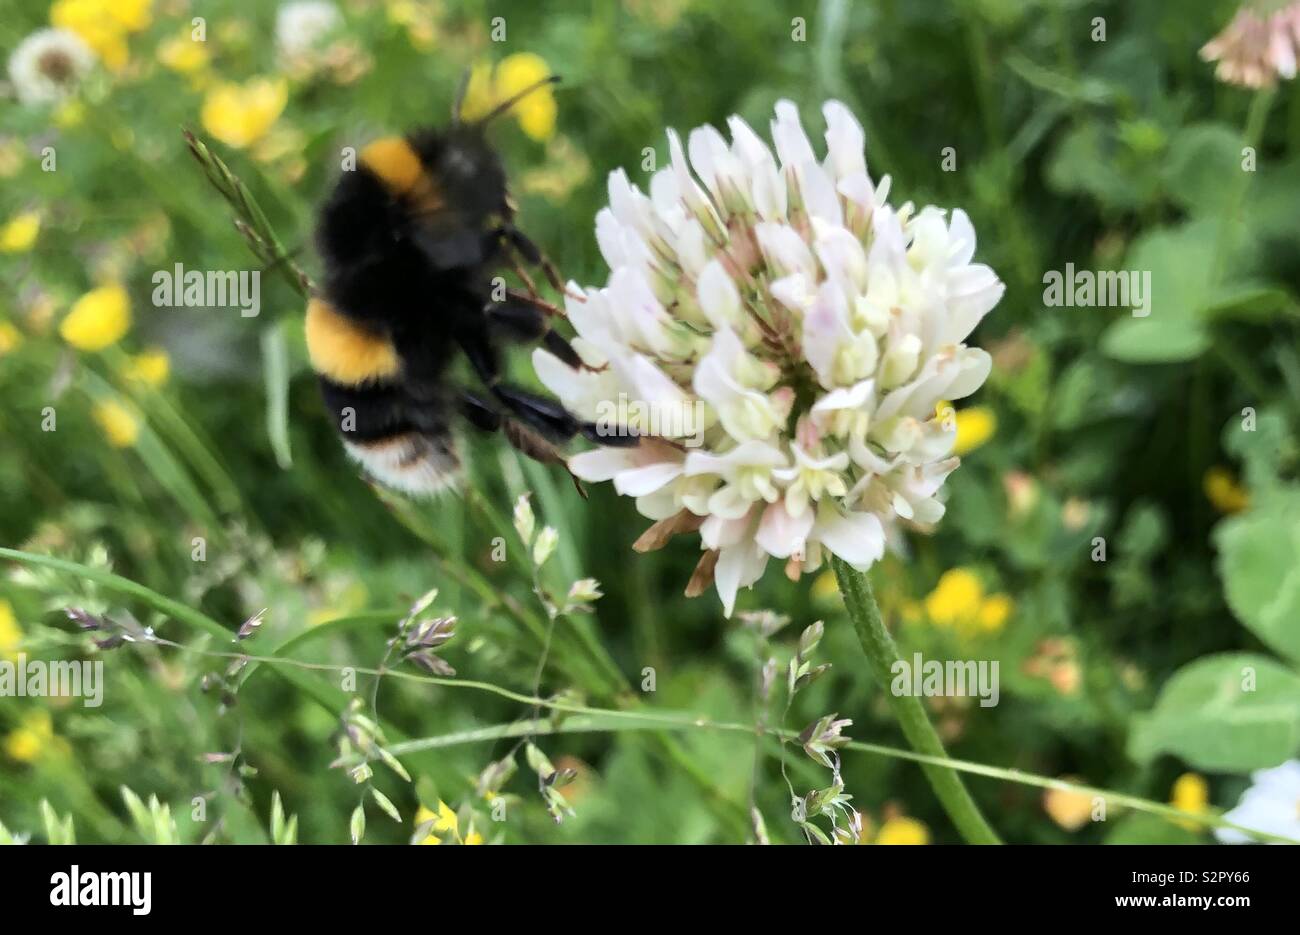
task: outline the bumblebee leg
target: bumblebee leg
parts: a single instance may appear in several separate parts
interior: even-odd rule
[[[545,464],[558,464],[568,469],[564,456],[557,448],[540,435],[521,423],[501,414],[486,400],[474,393],[463,391],[458,398],[459,410],[473,426],[488,432],[500,431],[511,447],[533,460]],[[577,477],[568,471],[580,495],[586,498],[586,493]]]
[[[512,225],[506,225],[503,230],[504,235],[514,250],[530,264],[538,267],[542,270],[551,286],[558,292],[563,293],[565,289],[555,266],[530,239],[517,228]]]
[[[486,325],[486,319],[479,319],[476,327],[459,331],[457,338],[477,376],[499,402],[525,425],[552,443],[565,443],[578,434],[598,444],[621,447],[634,446],[639,443],[639,437],[622,427],[612,431],[609,427],[581,421],[568,412],[558,401],[501,382],[500,368]]]
[[[580,422],[556,401],[508,384],[498,383],[492,387],[493,394],[510,412],[549,441],[563,444],[573,438],[581,429]]]
[[[543,271],[549,283],[558,293],[568,294],[555,266],[527,236],[511,223],[507,222],[496,228],[491,234],[508,249],[512,269],[521,279],[532,297],[537,297],[538,293],[534,281],[522,267],[519,261],[520,257],[530,265],[538,267]],[[585,296],[575,295],[576,299],[585,301]]]
[[[558,443],[566,442],[579,434],[595,444],[612,447],[636,447],[640,437],[628,428],[578,420],[556,401],[507,384],[498,384],[492,388],[495,395],[505,406],[523,422],[549,440]]]
[[[565,312],[555,305],[535,295],[513,289],[507,289],[506,294],[509,299],[530,305],[550,316],[565,318]]]
[[[499,380],[501,371],[499,357],[491,338],[486,317],[477,316],[456,330],[454,336],[456,341],[464,351],[472,369],[483,384],[491,390]]]
[[[520,264],[516,258],[512,254],[511,261],[511,266],[512,270],[523,282],[527,290],[533,296],[538,296],[536,284]]]
[[[593,370],[602,368],[592,368],[585,364],[567,339],[551,328],[542,306],[512,293],[506,302],[488,305],[486,309],[490,321],[512,339],[523,342],[540,340],[545,348],[572,368]]]
[[[469,423],[484,432],[495,432],[500,430],[502,426],[502,418],[500,413],[485,400],[476,394],[464,390],[459,395],[457,400],[459,410]]]

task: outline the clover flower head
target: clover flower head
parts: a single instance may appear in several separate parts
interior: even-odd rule
[[[67,29],[40,29],[25,38],[11,54],[8,64],[9,75],[15,92],[21,103],[28,107],[58,102],[69,96],[82,78],[95,65],[95,54],[77,34]]]
[[[620,169],[609,175],[609,205],[596,216],[596,240],[612,272],[604,288],[569,288],[567,310],[586,369],[571,370],[543,348],[533,353],[540,379],[579,416],[607,426],[611,400],[629,398],[639,403],[623,424],[643,437],[638,446],[602,448],[571,457],[570,470],[587,481],[611,480],[654,524],[637,547],[656,548],[674,533],[698,530],[705,553],[687,591],[696,594],[713,582],[730,616],[739,587],[753,585],[772,558],[782,559],[791,578],[820,567],[828,550],[861,570],[876,562],[904,524],[931,525],[944,513],[938,490],[954,467],[955,421],[936,411],[938,401],[960,399],[976,391],[990,372],[990,355],[963,343],[1005,290],[989,266],[972,263],[976,233],[964,212],[888,204],[889,178],[874,183],[866,170],[864,130],[845,105],[833,100],[824,104],[826,155],[819,159],[792,102],[780,101],[770,127],[776,153],[737,115],[728,119],[729,139],[711,125],[668,136],[671,164],[655,173],[645,193]],[[652,417],[684,411],[695,418]]]
[[[327,0],[295,0],[278,7],[276,15],[275,39],[279,54],[292,61],[304,59],[317,49],[323,40],[343,22],[337,6]]]
[[[1216,63],[1216,76],[1225,83],[1256,89],[1274,86],[1279,78],[1288,79],[1295,78],[1300,50],[1300,2],[1279,2],[1275,0],[1255,0],[1242,5],[1230,23],[1199,51],[1203,60]]]

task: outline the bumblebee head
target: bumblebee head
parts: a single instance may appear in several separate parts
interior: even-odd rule
[[[436,133],[418,135],[413,142],[432,181],[441,192],[447,204],[456,208],[463,219],[485,219],[498,215],[504,216],[506,201],[506,175],[499,156],[488,141],[480,124],[459,124]]]
[[[538,90],[559,81],[558,76],[552,75],[533,83],[499,104],[479,119],[466,122],[461,115],[464,97],[468,88],[469,74],[467,70],[462,79],[453,103],[451,125],[444,133],[427,136],[424,146],[417,144],[420,154],[431,174],[449,190],[460,192],[460,208],[473,216],[485,217],[494,216],[509,221],[515,210],[507,194],[505,172],[494,149],[487,140],[487,128],[498,117],[509,112],[517,103]]]

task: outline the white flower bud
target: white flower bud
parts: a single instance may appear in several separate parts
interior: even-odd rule
[[[539,568],[552,556],[558,543],[558,533],[552,526],[545,526],[538,534],[532,548],[532,556],[534,564]]]
[[[514,528],[526,546],[531,543],[535,527],[535,519],[530,502],[530,494],[525,493],[519,496],[514,506],[513,515]]]
[[[592,578],[584,578],[576,581],[571,585],[568,594],[568,602],[572,604],[584,604],[591,603],[603,596],[599,582]]]

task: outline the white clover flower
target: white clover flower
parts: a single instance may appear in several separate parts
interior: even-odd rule
[[[283,5],[277,10],[275,36],[277,47],[281,55],[291,62],[299,61],[308,57],[322,40],[342,22],[338,7],[326,0],[298,0]]]
[[[533,352],[538,378],[578,416],[595,421],[603,401],[625,394],[646,408],[699,406],[703,431],[696,438],[647,437],[635,448],[603,448],[573,456],[568,464],[577,477],[610,481],[655,523],[637,547],[656,548],[674,533],[698,530],[705,552],[687,593],[714,583],[729,616],[739,588],[757,582],[771,557],[785,560],[790,577],[819,568],[828,550],[861,570],[878,560],[905,522],[930,525],[944,514],[939,487],[959,461],[950,455],[956,428],[935,414],[937,402],[969,396],[990,372],[990,355],[964,342],[1005,289],[989,266],[972,263],[976,234],[963,211],[887,205],[888,177],[875,185],[866,171],[863,128],[841,102],[825,103],[827,156],[819,161],[792,102],[781,101],[771,127],[776,155],[739,116],[728,119],[731,141],[709,125],[690,132],[685,145],[669,130],[670,165],[653,175],[646,195],[620,169],[609,175],[609,205],[596,215],[596,241],[612,272],[604,288],[570,287],[566,303],[577,350],[590,369],[573,371],[544,349]]]
[[[1223,816],[1228,821],[1244,827],[1300,841],[1300,760],[1290,760],[1274,768],[1252,772],[1252,784],[1242,796],[1238,805]],[[1215,829],[1215,835],[1221,843],[1230,844],[1249,843],[1254,839],[1244,833],[1231,829]]]
[[[68,96],[96,61],[94,53],[74,32],[64,29],[41,29],[27,36],[10,55],[8,66],[10,79],[21,104],[32,106],[58,102]]]

